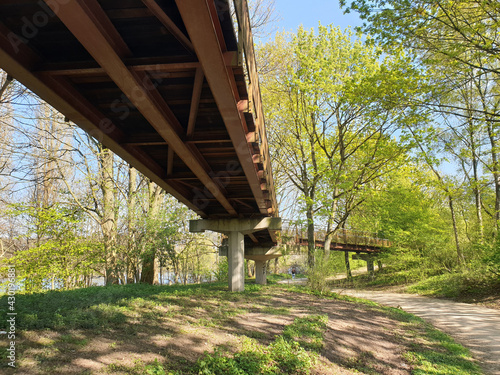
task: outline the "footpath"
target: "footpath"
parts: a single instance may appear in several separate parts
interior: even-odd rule
[[[369,291],[350,289],[332,289],[335,293],[371,300],[387,306],[400,308],[422,318],[437,328],[448,334],[465,347],[469,348],[486,375],[500,375],[500,311],[470,304],[460,303],[448,300],[434,298],[422,297],[417,295]]]

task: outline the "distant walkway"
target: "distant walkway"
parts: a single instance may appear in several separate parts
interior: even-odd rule
[[[332,289],[337,293],[371,300],[387,306],[398,307],[422,318],[437,328],[447,333],[471,351],[478,360],[485,374],[494,375],[500,375],[500,311],[470,304],[461,303],[440,299],[417,296],[418,295],[364,291],[351,289]]]

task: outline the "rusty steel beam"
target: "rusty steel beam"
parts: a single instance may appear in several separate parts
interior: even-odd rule
[[[156,63],[150,61],[143,58],[126,58],[122,60],[130,70],[137,71],[145,71],[161,73],[165,73],[195,70],[202,65],[196,61],[186,62],[162,62],[161,59]],[[54,75],[74,76],[100,74],[106,74],[105,69],[92,63],[72,63],[71,65],[58,63],[53,63],[42,66],[38,71]],[[227,67],[233,67],[238,66],[237,56],[235,52],[230,51],[224,53],[224,59]]]
[[[204,78],[203,70],[199,66],[196,70],[193,88],[192,98],[186,135],[189,137],[193,135],[198,112],[199,105],[200,101]]]
[[[191,42],[170,18],[156,2],[155,0],[141,0],[147,7],[167,29],[171,33],[190,53],[194,53],[194,48]]]
[[[266,202],[252,157],[252,153],[248,144],[241,114],[234,95],[232,83],[225,62],[223,53],[225,45],[221,47],[222,42],[216,25],[220,25],[218,18],[213,16],[213,1],[201,0],[175,0],[204,72],[207,80],[234,146],[258,206],[261,214],[268,217],[269,213]]]
[[[112,41],[108,40],[109,36],[88,10],[89,4],[94,2],[94,6],[99,6],[96,0],[75,0],[54,7],[52,2],[45,0],[47,4],[106,72],[122,91],[155,129],[167,142],[174,151],[195,174],[205,186],[210,193],[214,196],[230,215],[237,216],[237,212],[225,196],[221,188],[210,176],[197,158],[179,136],[179,130],[180,124],[161,97],[155,87],[146,75],[129,70],[124,63],[118,52],[114,50]]]

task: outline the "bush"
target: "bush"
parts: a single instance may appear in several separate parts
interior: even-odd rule
[[[315,262],[314,267],[308,270],[308,285],[311,290],[323,293],[327,292],[329,287],[327,280],[328,277],[345,269],[344,254],[337,252],[333,252],[328,256],[321,250],[317,250],[315,256]]]
[[[219,262],[217,265],[217,270],[213,271],[215,279],[219,282],[227,282],[228,280],[228,268],[229,270],[227,257],[221,257],[219,258]]]
[[[490,251],[489,255],[484,258],[485,262],[487,265],[489,271],[500,281],[500,241],[497,241],[494,245]]]

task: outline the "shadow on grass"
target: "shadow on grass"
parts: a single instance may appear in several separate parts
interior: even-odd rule
[[[61,290],[30,294],[20,293],[16,295],[15,308],[17,314],[16,329],[21,330],[44,329],[89,329],[121,326],[127,319],[127,311],[138,308],[151,308],[158,304],[172,303],[176,299],[183,296],[213,298],[224,294],[228,300],[237,300],[244,297],[237,293],[229,297],[226,283],[211,283],[209,284],[201,284],[165,286],[156,286],[144,284],[118,285],[103,287],[94,287],[63,291]],[[7,316],[7,296],[0,297],[0,316]],[[253,284],[248,284],[243,294],[259,293],[261,286]],[[5,330],[7,326],[7,320],[0,320],[0,330]]]

